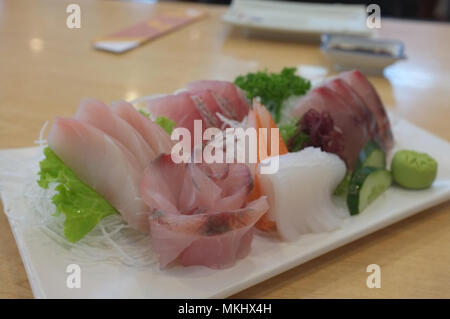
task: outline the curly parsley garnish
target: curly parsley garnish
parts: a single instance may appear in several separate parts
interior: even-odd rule
[[[282,105],[285,100],[290,97],[303,95],[310,89],[311,85],[310,81],[295,74],[297,68],[285,68],[279,73],[269,73],[266,71],[261,71],[254,73],[248,73],[247,75],[239,76],[235,79],[235,84],[246,92],[247,97],[251,100],[256,97],[260,97],[262,102],[271,113],[277,123],[280,122]]]

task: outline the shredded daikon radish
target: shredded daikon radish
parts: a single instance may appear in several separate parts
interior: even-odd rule
[[[40,131],[39,138],[39,139],[35,141],[35,144],[39,145],[41,153],[47,144],[47,142],[45,138],[44,140],[44,135],[46,127],[47,127],[49,122],[47,120],[43,125]]]
[[[218,112],[216,112],[216,116],[223,122],[221,129],[224,129],[227,125],[231,128],[244,128],[245,130],[247,123],[247,115],[241,122],[234,120],[230,119],[226,117],[222,114]]]
[[[64,235],[64,215],[55,215],[56,209],[51,200],[55,192],[56,183],[50,184],[49,189],[43,189],[38,186],[36,182],[37,178],[35,174],[33,179],[28,182],[24,190],[24,197],[29,208],[34,214],[35,218],[31,218],[24,222],[28,224],[35,222],[37,227],[40,227],[46,235],[53,239],[57,243],[71,252],[71,257],[79,263],[91,264],[101,262],[119,262],[131,266],[144,266],[156,263],[156,257],[151,248],[149,235],[138,232],[125,223],[120,215],[112,215],[102,219],[96,227],[77,243],[71,243],[67,241]]]

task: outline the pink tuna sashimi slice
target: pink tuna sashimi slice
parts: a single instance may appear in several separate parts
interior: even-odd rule
[[[373,113],[367,107],[364,102],[354,90],[343,80],[339,78],[336,78],[326,82],[324,85],[332,90],[337,94],[345,101],[347,102],[353,113],[357,115],[359,119],[367,130],[371,137],[375,137],[377,133],[377,124],[376,119]]]
[[[176,127],[186,128],[191,134],[191,143],[192,149],[197,141],[194,140],[194,120],[202,120],[202,134],[208,127],[216,127],[221,129],[224,123],[217,114],[219,113],[224,116],[232,120],[242,121],[249,111],[249,104],[245,97],[244,93],[231,82],[219,81],[199,81],[188,83],[187,90],[174,94],[151,98],[146,100],[146,110],[150,113],[153,118],[160,116],[164,116],[170,118],[176,123]]]
[[[192,100],[188,92],[181,92],[179,93],[162,96],[146,100],[146,105],[145,109],[150,113],[151,117],[155,118],[159,116],[164,116],[170,118],[176,123],[176,127],[182,127],[186,128],[191,132],[193,132],[194,119],[202,119]]]
[[[323,150],[337,154],[345,161],[348,168],[352,170],[357,161],[359,153],[370,139],[370,135],[359,117],[352,110],[344,100],[332,90],[326,87],[319,87],[309,92],[306,96],[302,98],[292,111],[292,117],[301,118],[301,128],[306,131],[310,136],[311,140],[320,140],[310,134],[315,133],[320,138],[323,132],[316,127],[324,121],[328,122],[331,120],[331,130],[327,130],[326,134],[332,137],[327,136],[327,140],[321,139],[330,144],[310,145],[317,147],[322,147]],[[302,118],[306,114],[309,116]],[[310,111],[314,109],[315,113]],[[327,123],[326,127],[330,126]]]
[[[176,127],[182,127],[188,129],[191,134],[192,140],[193,142],[194,126],[194,120],[202,120],[202,132],[209,127],[221,127],[221,122],[215,113],[215,108],[210,104],[215,101],[208,94],[208,92],[197,92],[194,94],[185,91],[177,94],[153,98],[146,100],[147,105],[146,109],[154,119],[159,116],[164,116],[170,118],[176,123]]]
[[[149,217],[152,236],[152,246],[159,253],[161,268],[178,259],[185,265],[204,265],[209,267],[218,268],[229,266],[238,258],[242,257],[249,252],[251,240],[251,228],[268,208],[265,196],[245,207],[248,193],[252,186],[252,180],[250,172],[245,164],[212,164],[210,168],[208,164],[174,164],[169,155],[162,155],[153,161],[146,170],[141,183],[141,194],[146,204],[152,207],[153,215]]]
[[[146,105],[145,109],[149,112],[152,118],[155,118],[159,116],[167,117],[175,122],[177,128],[186,128],[191,134],[191,146],[194,147],[194,120],[201,120],[202,118],[193,100],[188,92],[180,92],[180,93],[153,98],[146,100]],[[205,129],[203,124],[203,130]]]
[[[191,97],[205,124],[206,128],[210,127],[214,127],[221,128],[222,122],[216,113],[218,112],[221,113],[219,106],[213,96],[212,91],[208,90],[200,90],[196,91],[188,91]]]
[[[248,113],[250,105],[245,96],[245,93],[231,82],[224,81],[210,80],[204,80],[202,81],[195,81],[190,83],[185,87],[190,91],[205,90],[209,90],[213,91],[216,95],[216,100],[219,104],[225,110],[230,110],[231,105],[231,111],[222,112],[226,117],[226,113],[236,114],[234,120],[242,121],[243,119]]]
[[[216,115],[219,113],[227,118],[234,120],[238,118],[234,107],[229,101],[229,100],[223,97],[214,91],[209,89],[190,89],[189,92],[193,97],[196,96],[200,97],[205,103],[208,108],[215,116],[220,124],[223,124],[219,117]],[[214,127],[219,127],[218,125]]]
[[[101,102],[94,99],[83,99],[74,117],[76,119],[84,123],[92,125],[117,140],[131,152],[137,159],[142,169],[146,167],[150,161],[156,157],[156,155],[152,148],[136,130],[126,121],[114,113],[112,111],[109,107]]]
[[[48,136],[48,143],[50,147],[61,159],[65,164],[71,168],[80,179],[96,191],[121,213],[124,219],[134,228],[144,232],[149,232],[148,214],[149,209],[142,200],[139,193],[139,182],[142,176],[142,168],[132,153],[118,141],[91,125],[72,119],[56,118],[53,123]]]
[[[339,76],[352,87],[365,103],[366,105],[376,118],[377,124],[378,135],[381,139],[382,146],[384,146],[385,150],[390,150],[393,145],[393,136],[390,123],[386,111],[380,98],[372,84],[368,80],[360,71],[354,70],[355,71],[342,72]]]
[[[111,108],[113,112],[129,123],[144,139],[151,147],[156,155],[164,153],[170,153],[173,144],[170,137],[162,127],[155,123],[150,119],[138,112],[130,103],[123,101],[119,101],[112,104]]]

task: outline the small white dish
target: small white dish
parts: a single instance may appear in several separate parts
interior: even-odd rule
[[[366,74],[381,74],[386,67],[400,60],[406,59],[404,52],[404,44],[398,40],[368,38],[356,36],[336,35],[326,34],[322,36],[321,50],[324,54],[333,64],[334,70],[339,71],[357,69]]]

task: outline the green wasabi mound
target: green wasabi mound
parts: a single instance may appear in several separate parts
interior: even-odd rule
[[[437,169],[438,165],[435,159],[427,154],[409,150],[402,150],[395,153],[391,165],[391,169],[393,178],[396,183],[405,188],[412,189],[422,189],[430,187],[435,179],[437,174]]]

